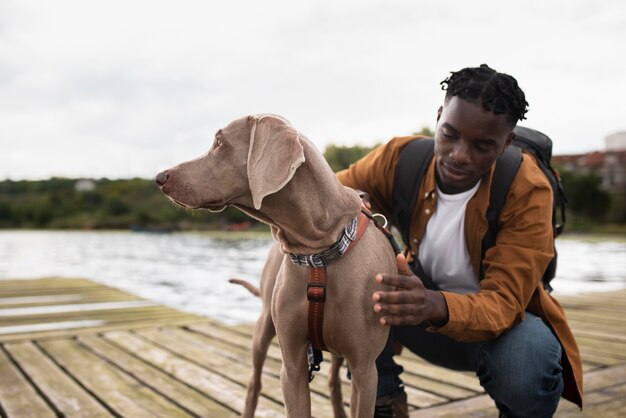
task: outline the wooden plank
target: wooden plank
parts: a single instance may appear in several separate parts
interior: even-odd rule
[[[598,329],[590,328],[584,329],[580,327],[571,327],[577,339],[581,337],[585,337],[594,338],[598,340],[608,341],[613,342],[619,342],[626,345],[626,335],[616,335],[616,333],[609,333],[597,330]]]
[[[188,327],[190,330],[189,335],[194,336],[191,338],[201,339],[202,343],[215,349],[219,355],[229,359],[229,361],[244,364],[246,368],[251,368],[250,341],[240,338],[235,332],[231,340],[225,329],[218,327],[217,329],[211,324],[205,324],[199,323],[198,327],[205,330],[210,329],[215,329],[222,338],[214,338],[202,333],[191,332],[195,325]],[[263,370],[263,379],[268,380],[268,384],[263,383],[264,388],[269,384],[280,387],[279,378],[282,362],[282,356],[280,350],[274,341],[270,346]],[[311,390],[323,396],[328,396],[328,388],[327,384],[328,372],[330,365],[330,357],[327,353],[325,356],[326,361],[322,362],[320,371],[315,374],[316,378],[310,384]],[[344,400],[348,400],[350,396],[350,382],[342,378]],[[345,377],[346,373],[344,367],[342,375]],[[181,334],[178,338],[184,338]]]
[[[180,408],[151,389],[105,362],[79,345],[74,340],[59,339],[40,343],[41,347],[51,356],[84,387],[96,396],[112,410],[121,416],[136,417],[186,417],[190,415]]]
[[[168,325],[188,325],[197,322],[205,322],[206,318],[198,317],[183,316],[177,317],[166,316],[164,317],[155,317],[147,319],[145,318],[139,321],[121,322],[110,322],[105,325],[99,326],[74,329],[66,329],[28,333],[9,334],[5,335],[0,334],[0,343],[5,342],[13,342],[30,341],[34,339],[39,341],[78,335],[90,334],[96,332],[104,332],[116,330],[124,330],[145,327],[148,322],[151,326]]]
[[[0,317],[0,323],[2,326],[9,325],[15,325],[32,323],[53,322],[87,318],[91,319],[114,320],[130,320],[144,317],[148,317],[155,314],[160,315],[168,314],[174,316],[186,315],[192,317],[198,315],[184,313],[178,310],[160,305],[153,305],[130,307],[115,309],[107,309],[105,305],[101,310],[82,311],[78,310],[65,312],[51,313],[45,315],[29,314],[31,315],[10,316]]]
[[[608,366],[605,364],[600,363],[596,363],[592,361],[585,358],[583,360],[582,358],[583,370],[584,370],[586,366],[592,369],[593,370],[600,368],[604,368]]]
[[[237,332],[232,330],[211,324],[199,324],[189,327],[195,331],[201,331],[202,335],[210,335],[215,338],[209,341],[212,346],[225,344],[229,347],[237,346],[241,350],[247,354],[248,350],[249,340],[245,337]],[[417,407],[422,407],[437,404],[444,402],[448,399],[440,394],[424,388],[413,385],[412,375],[403,375],[407,389],[411,393],[410,404]],[[276,343],[272,345],[269,350],[264,371],[271,371],[278,376],[279,369],[281,362],[281,355]],[[328,397],[328,388],[325,380],[315,379],[311,384],[311,390],[315,393]],[[350,382],[343,380],[344,385],[342,385],[345,400],[349,399],[351,391]],[[328,379],[328,369],[324,367],[316,374]],[[323,366],[328,364],[330,355],[326,354],[326,358],[328,362],[322,363]],[[432,386],[427,389],[433,389]]]
[[[125,309],[132,309],[158,306],[155,302],[146,300],[129,300],[125,301],[118,301],[91,303],[57,304],[53,305],[34,306],[6,308],[0,308],[0,318],[12,322],[14,318],[31,317],[38,317],[42,315],[48,316],[69,314],[74,315],[83,315],[87,312],[100,311],[115,311]]]
[[[7,307],[26,306],[52,305],[54,304],[67,303],[81,301],[83,297],[78,294],[60,294],[58,295],[23,296],[9,297],[4,297],[0,298],[0,307],[3,308]]]
[[[0,300],[9,300],[13,298],[39,298],[48,296],[52,298],[59,297],[63,297],[69,295],[78,296],[82,298],[98,297],[102,295],[105,296],[135,299],[142,299],[141,297],[131,294],[119,289],[94,283],[93,287],[70,287],[48,288],[16,289],[11,292],[0,293]]]
[[[594,299],[599,303],[608,300],[606,299],[622,300],[626,301],[626,289],[619,289],[617,290],[602,292],[596,292],[577,294],[559,295],[555,296],[561,301],[562,300],[566,301],[571,300],[576,300],[581,295]]]
[[[29,307],[46,306],[54,306],[64,304],[75,304],[120,301],[130,301],[145,300],[135,296],[118,291],[111,291],[106,289],[102,289],[91,293],[62,293],[57,295],[53,294],[49,294],[28,296],[23,296],[4,297],[0,298],[0,308],[4,309],[7,308]]]
[[[623,384],[610,387],[603,390],[591,393],[586,399],[587,405],[583,415],[590,418],[622,418],[626,416],[626,402],[624,401],[626,398],[626,384]],[[581,416],[579,415],[571,415],[574,416]]]
[[[608,336],[612,335],[619,336],[624,336],[626,331],[625,327],[606,324],[589,322],[583,323],[579,322],[575,320],[569,320],[569,324],[574,335],[576,336],[579,331],[596,333],[596,334]],[[615,341],[618,339],[611,339],[611,341]]]
[[[8,280],[0,279],[0,297],[27,296],[68,293],[79,293],[92,292],[103,289],[115,289],[108,286],[92,281],[85,279],[72,279],[46,278],[48,279],[24,280]]]
[[[188,327],[189,330],[205,336],[209,338],[228,342],[230,344],[249,349],[251,345],[251,336],[244,335],[228,328],[222,325],[218,325],[208,320],[207,322],[203,323],[194,324]],[[272,357],[280,360],[282,357],[276,339],[274,339],[268,352]]]
[[[138,334],[186,359],[194,361],[211,370],[227,377],[243,386],[247,386],[251,372],[251,365],[248,360],[243,364],[239,362],[235,362],[229,359],[229,354],[206,350],[207,340],[188,332],[177,329],[168,328],[164,330],[147,330],[138,332]],[[312,411],[315,416],[332,416],[332,409],[328,397],[328,391],[325,386],[322,391],[315,391],[311,392]],[[283,399],[282,392],[278,378],[278,374],[274,374],[275,381],[271,384],[263,386],[262,395],[282,403]],[[243,358],[250,359],[248,354],[245,350]],[[226,369],[224,364],[229,364]]]
[[[8,344],[4,346],[11,356],[28,377],[45,396],[59,413],[69,417],[89,418],[94,417],[112,417],[111,413],[46,356],[32,343],[19,343],[15,344]]]
[[[490,412],[490,416],[497,416],[496,409],[492,399],[487,395],[479,395],[474,397],[458,401],[451,402],[443,406],[438,406],[431,408],[427,408],[414,411],[408,415],[412,418],[435,418],[468,416],[466,415],[477,416],[474,412],[479,411],[486,410]]]
[[[105,334],[106,338],[125,350],[135,353],[138,357],[169,374],[181,381],[195,388],[223,405],[233,408],[239,414],[243,409],[245,397],[245,387],[189,361],[182,359],[168,351],[154,345],[139,337],[128,332],[110,332]],[[258,416],[281,417],[284,410],[281,404],[264,397],[259,399]],[[231,366],[225,363],[225,369]]]
[[[581,357],[584,361],[605,366],[611,366],[619,364],[623,362],[623,360],[617,359],[611,356],[609,356],[603,353],[599,353],[593,350],[583,346],[584,347],[579,347]]]
[[[611,299],[603,300],[598,300],[598,298],[590,297],[587,295],[580,295],[575,299],[571,299],[561,304],[566,311],[591,311],[600,313],[603,312],[617,312],[626,313],[626,308],[625,304],[626,300],[615,300]]]
[[[626,383],[626,363],[613,367],[595,370],[584,376],[584,386],[585,392],[589,392],[606,388],[618,384]]]
[[[0,292],[14,291],[16,289],[31,289],[54,288],[66,287],[81,288],[94,287],[102,285],[94,281],[84,278],[52,277],[41,277],[43,278],[21,279],[0,279]]]
[[[105,324],[105,321],[93,320],[79,320],[75,321],[69,321],[51,322],[4,326],[0,327],[0,335],[8,335],[22,333],[30,333],[44,331],[51,331],[63,329],[71,329],[89,327],[97,327]]]
[[[423,408],[446,403],[449,401],[446,398],[418,388],[411,386],[405,385],[405,390],[407,394],[408,402],[409,406],[412,407]]]
[[[233,417],[237,415],[231,410],[176,380],[159,369],[144,362],[100,337],[92,335],[78,337],[78,341],[99,356],[132,376],[143,384],[150,387],[189,412],[198,416],[207,417],[217,416],[222,417]]]
[[[568,310],[566,313],[568,320],[571,319],[585,323],[598,323],[618,327],[622,327],[622,329],[626,329],[626,316],[617,312],[612,311],[602,312],[588,311]]]
[[[604,367],[602,366],[594,365],[584,362],[583,363],[583,374],[586,374],[594,370],[596,370]]]
[[[614,340],[612,341],[608,341],[576,334],[576,340],[579,346],[588,348],[600,353],[604,353],[618,359],[626,360],[626,343]]]
[[[626,370],[626,363],[619,366],[603,369],[596,370],[585,375],[584,380],[584,408],[581,412],[578,407],[572,403],[561,400],[555,416],[559,418],[621,418],[626,416]]]
[[[150,324],[153,319],[166,318],[179,319],[186,318],[193,322],[194,320],[203,318],[193,314],[189,314],[171,309],[163,309],[159,307],[148,307],[150,308],[124,309],[113,312],[101,311],[103,312],[91,312],[82,314],[54,315],[39,317],[22,318],[14,321],[0,321],[0,331],[5,327],[15,327],[23,325],[36,324],[42,324],[59,322],[89,320],[94,321],[100,321],[106,324],[123,323],[135,323],[138,327],[142,324]],[[6,335],[6,332],[1,333]]]
[[[0,350],[0,383],[0,404],[2,409],[8,418],[18,417],[31,418],[52,418],[57,415],[43,400],[21,372],[12,363],[3,350]]]

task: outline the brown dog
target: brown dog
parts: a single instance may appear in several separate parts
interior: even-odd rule
[[[360,214],[361,202],[357,192],[341,185],[319,151],[283,118],[271,115],[257,115],[238,119],[216,133],[214,144],[208,153],[158,174],[156,181],[163,192],[175,202],[185,207],[195,209],[221,210],[228,205],[234,206],[255,218],[270,225],[272,233],[284,254],[318,254],[331,247],[344,235],[344,230]],[[332,354],[345,358],[352,373],[351,416],[370,418],[374,413],[377,378],[375,361],[387,341],[388,328],[380,325],[372,307],[372,294],[378,290],[389,290],[374,281],[376,273],[397,273],[395,255],[385,236],[372,225],[366,229],[359,241],[350,250],[327,266],[328,277],[323,328],[324,342]],[[310,417],[310,397],[308,377],[307,351],[310,341],[307,325],[308,311],[307,288],[308,268],[294,264],[286,257],[282,257],[272,294],[270,311],[282,353],[281,383],[287,416],[292,417]]]

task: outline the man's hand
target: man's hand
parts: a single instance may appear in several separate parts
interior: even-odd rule
[[[375,312],[381,313],[380,322],[384,325],[416,325],[424,321],[428,321],[435,326],[444,326],[448,320],[448,309],[443,295],[439,292],[426,289],[420,279],[412,273],[403,254],[397,255],[398,275],[380,274],[375,277],[376,282],[396,287],[395,291],[386,292],[382,291],[373,293],[374,308]]]

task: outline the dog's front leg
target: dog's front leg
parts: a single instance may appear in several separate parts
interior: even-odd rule
[[[375,359],[369,359],[369,361],[363,362],[354,367],[350,364],[350,368],[352,375],[352,384],[351,405],[350,410],[352,418],[370,417],[374,416],[377,382],[378,379]]]
[[[308,344],[292,345],[281,345],[283,364],[281,370],[281,385],[284,398],[286,416],[292,418],[307,418],[311,417],[311,402],[309,386],[308,373],[307,352]]]
[[[344,358],[334,354],[332,356],[331,368],[329,374],[329,378],[328,383],[331,403],[335,418],[347,418],[343,405],[343,400],[340,374],[341,366],[343,363]]]

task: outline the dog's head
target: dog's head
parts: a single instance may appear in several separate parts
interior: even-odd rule
[[[274,115],[252,115],[235,120],[225,127],[217,131],[212,147],[206,154],[159,173],[156,177],[155,181],[165,195],[181,206],[193,209],[207,209],[213,211],[219,211],[231,204],[240,204],[259,210],[265,197],[282,189],[292,178],[296,170],[305,160],[300,134],[284,118]]]

